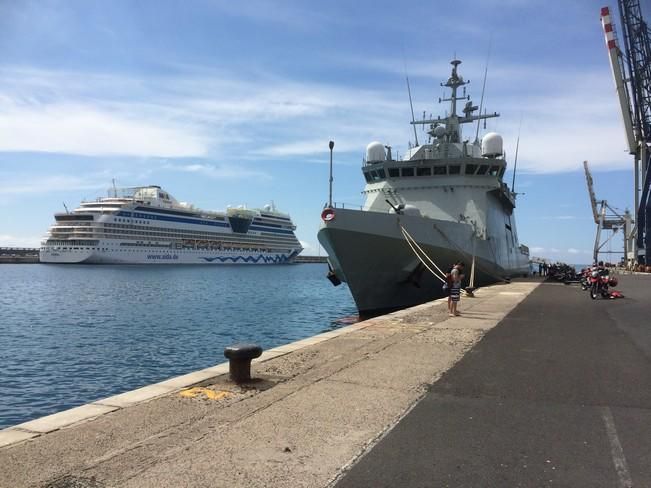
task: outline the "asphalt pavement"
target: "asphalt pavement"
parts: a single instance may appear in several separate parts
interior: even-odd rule
[[[651,276],[621,276],[619,288],[626,298],[615,300],[592,299],[577,286],[549,281],[540,286],[513,310],[437,382],[433,383],[422,400],[336,483],[337,488],[372,487],[651,487]]]

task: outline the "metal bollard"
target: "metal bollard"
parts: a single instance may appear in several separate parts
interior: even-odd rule
[[[251,378],[250,370],[251,360],[260,357],[262,353],[262,348],[255,344],[240,343],[224,348],[224,356],[229,359],[229,371],[231,380],[239,384],[250,380]]]

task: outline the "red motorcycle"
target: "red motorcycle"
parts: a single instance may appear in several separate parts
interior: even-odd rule
[[[608,270],[600,269],[596,269],[591,272],[590,279],[590,295],[592,299],[596,299],[600,294],[602,298],[610,298],[609,286],[616,286],[617,282],[616,278],[610,278]]]

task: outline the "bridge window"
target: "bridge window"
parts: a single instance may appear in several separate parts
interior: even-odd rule
[[[414,175],[414,168],[412,167],[408,167],[410,168],[402,168],[401,172],[403,177],[413,177]]]
[[[484,175],[487,173],[489,166],[487,165],[481,165],[478,170],[476,174],[479,175]]]
[[[416,169],[416,172],[417,176],[431,176],[432,172],[432,171],[430,167],[420,167]]]
[[[386,177],[385,170],[383,169],[378,169],[377,171],[379,179],[385,179]]]
[[[397,178],[401,175],[400,174],[399,168],[388,168],[388,171],[389,177],[393,178]]]
[[[447,167],[445,166],[434,166],[433,171],[434,175],[446,175],[447,171]]]
[[[449,174],[452,175],[456,175],[460,174],[461,170],[461,166],[459,165],[450,165],[449,168]]]
[[[506,168],[507,167],[502,167],[499,174],[499,175],[500,180],[503,176],[505,172]]]
[[[489,173],[492,176],[497,176],[499,172],[499,166],[491,166]]]
[[[364,172],[364,175],[366,182],[371,182],[372,180],[371,176],[368,172]]]
[[[465,169],[465,174],[468,175],[473,175],[477,169],[478,165],[474,164],[466,164]]]

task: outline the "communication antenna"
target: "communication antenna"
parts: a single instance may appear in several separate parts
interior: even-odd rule
[[[408,90],[409,99],[411,112],[413,129],[414,130],[415,142],[416,146],[418,146],[419,145],[417,135],[413,105],[411,93],[409,80],[407,75],[405,72],[407,86]]]
[[[117,198],[117,190],[115,181],[115,177],[114,179],[113,177],[112,182],[114,194],[114,197]]]
[[[520,135],[522,122],[522,116],[521,114],[518,135],[516,143],[515,157],[514,161],[514,165],[511,190],[514,194],[515,192],[515,186],[514,188],[517,165]]]
[[[492,42],[492,33],[489,40],[488,50],[485,69],[480,102],[479,111],[480,116],[482,111],[484,100],[485,91],[487,76],[488,66],[490,58]],[[475,142],[478,142],[478,136],[480,127],[481,119],[479,119],[477,124]],[[485,118],[484,120],[484,130],[485,128]]]
[[[414,112],[409,80],[408,78],[406,65],[406,61],[404,53],[404,48],[403,51],[403,59],[405,74],[406,81],[408,92],[410,106],[412,119],[412,124],[414,132],[415,140],[415,145],[417,146],[419,145],[417,135]]]
[[[62,202],[65,210],[68,215],[70,213],[67,206],[66,206],[65,202]]]

